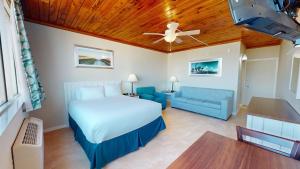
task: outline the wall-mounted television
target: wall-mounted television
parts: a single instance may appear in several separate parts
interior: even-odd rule
[[[279,38],[289,40],[299,45],[300,41],[300,27],[299,20],[300,22],[300,17],[298,17],[300,4],[300,0],[229,0],[229,4],[234,22],[237,25],[242,25],[248,28],[256,31],[265,33]]]

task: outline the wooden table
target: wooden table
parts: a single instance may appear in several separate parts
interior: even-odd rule
[[[211,132],[207,132],[201,137],[191,146],[176,160],[167,168],[170,169],[300,169],[300,161],[295,160],[263,149],[256,147],[252,145],[234,140]]]

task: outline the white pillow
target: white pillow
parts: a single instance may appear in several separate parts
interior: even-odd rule
[[[122,95],[121,89],[121,85],[119,84],[107,84],[104,86],[105,92],[105,96],[107,97],[118,96]]]
[[[104,98],[104,95],[103,86],[100,86],[96,87],[81,87],[79,90],[80,96],[80,100],[92,100],[97,99]]]

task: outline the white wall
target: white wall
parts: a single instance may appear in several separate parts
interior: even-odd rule
[[[292,92],[289,89],[291,74],[292,61],[294,52],[294,48],[292,43],[287,41],[283,41],[280,47],[279,67],[278,75],[277,88],[277,97],[283,98],[284,99],[288,101],[298,112],[300,115],[300,100],[295,99],[296,97],[296,95]]]
[[[245,50],[245,54],[247,55],[249,60],[253,59],[257,59],[274,58],[279,58],[280,50],[280,45],[275,45],[277,46],[272,46],[256,48],[247,49]]]
[[[246,48],[244,52],[248,58],[248,62],[252,60],[271,59],[275,59],[276,62],[278,62],[280,51],[280,45],[275,45],[277,46],[272,46],[256,48],[247,49]],[[242,65],[241,76],[241,104],[246,104],[245,94],[244,88],[246,77],[246,67],[247,61],[243,61]],[[265,77],[267,82],[269,78],[271,82],[272,81],[274,81],[270,79],[273,79],[275,75],[275,81],[277,77],[277,71],[278,73],[277,67],[273,68],[276,69],[276,72],[274,72],[274,76],[273,77]],[[274,92],[277,92],[275,91],[276,87],[276,84],[274,84]]]
[[[201,87],[223,89],[227,89],[235,91],[235,108],[238,96],[239,72],[240,66],[241,44],[240,42],[231,43],[222,45],[208,47],[174,53],[168,55],[168,69],[167,73],[169,77],[173,75],[177,77],[179,81],[176,85],[176,88],[183,85]],[[189,67],[188,62],[193,61],[204,59],[209,59],[212,58],[223,58],[222,71],[222,77],[210,77],[188,76],[188,68]],[[233,112],[236,113],[236,107]]]
[[[67,31],[31,23],[26,23],[27,32],[32,50],[33,56],[40,74],[40,77],[46,93],[46,99],[41,110],[34,112],[33,115],[44,120],[45,128],[49,128],[68,124],[67,123],[67,114],[64,113],[64,93],[63,86],[64,82],[75,81],[84,81],[89,80],[93,81],[98,80],[121,80],[126,81],[130,73],[136,73],[140,81],[135,86],[152,85],[157,87],[158,89],[163,88],[166,80],[166,71],[167,59],[166,54],[110,41]],[[113,50],[114,52],[114,69],[82,68],[76,68],[74,65],[74,61],[73,48],[75,44],[80,45]],[[125,81],[125,91],[129,91],[129,84]]]

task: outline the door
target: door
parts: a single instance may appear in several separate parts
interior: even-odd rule
[[[276,58],[274,58],[269,59],[260,59],[250,60],[246,61],[245,65],[243,68],[244,74],[242,79],[244,79],[243,83],[242,96],[242,104],[244,105],[248,105],[250,101],[253,96],[258,97],[274,98],[275,96],[276,87],[277,75],[277,62],[278,62]]]

